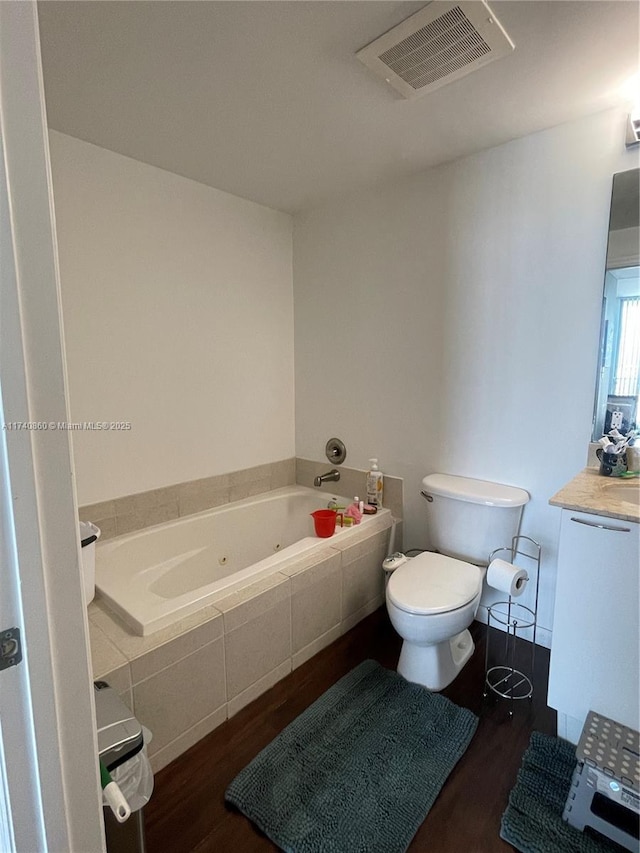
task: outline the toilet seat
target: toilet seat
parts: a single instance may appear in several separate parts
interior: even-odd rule
[[[465,606],[477,596],[481,589],[482,573],[477,566],[444,555],[431,552],[425,552],[413,558],[393,572],[387,585],[387,597],[398,608],[409,613],[424,615],[448,612]]]

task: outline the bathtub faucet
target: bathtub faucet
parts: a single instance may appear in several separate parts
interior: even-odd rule
[[[336,482],[340,480],[340,472],[336,469],[332,469],[331,471],[322,475],[319,475],[314,478],[314,486],[319,487],[325,482]]]

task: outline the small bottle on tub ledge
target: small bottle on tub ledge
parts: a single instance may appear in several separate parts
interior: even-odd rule
[[[378,469],[378,458],[371,458],[369,461],[370,465],[370,469],[367,475],[367,501],[369,505],[374,506],[378,509],[382,507],[383,501],[384,480],[383,473]]]
[[[362,511],[359,506],[363,505],[358,496],[355,496],[353,503],[348,506],[344,513],[345,517],[349,517],[353,519],[353,523],[357,525],[361,522],[362,516]]]

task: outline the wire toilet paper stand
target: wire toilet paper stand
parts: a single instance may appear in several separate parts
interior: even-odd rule
[[[484,698],[491,692],[502,698],[510,699],[509,715],[513,716],[513,701],[532,698],[533,692],[533,675],[535,660],[535,648],[541,553],[541,546],[531,538],[524,536],[514,536],[510,547],[504,547],[494,550],[489,557],[489,564],[494,558],[506,559],[513,564],[525,557],[527,563],[520,566],[527,569],[528,578],[527,586],[535,581],[535,602],[533,608],[520,604],[510,594],[506,601],[498,601],[487,607],[487,630],[485,660],[485,675]],[[531,651],[530,676],[515,667],[515,658],[518,632],[526,629],[533,629]],[[489,666],[492,628],[499,631],[499,625],[504,628],[504,660],[503,664]]]

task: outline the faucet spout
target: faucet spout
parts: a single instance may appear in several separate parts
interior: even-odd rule
[[[325,482],[336,482],[340,480],[340,472],[336,469],[332,469],[331,471],[321,475],[316,476],[314,479],[314,486],[319,487]]]

